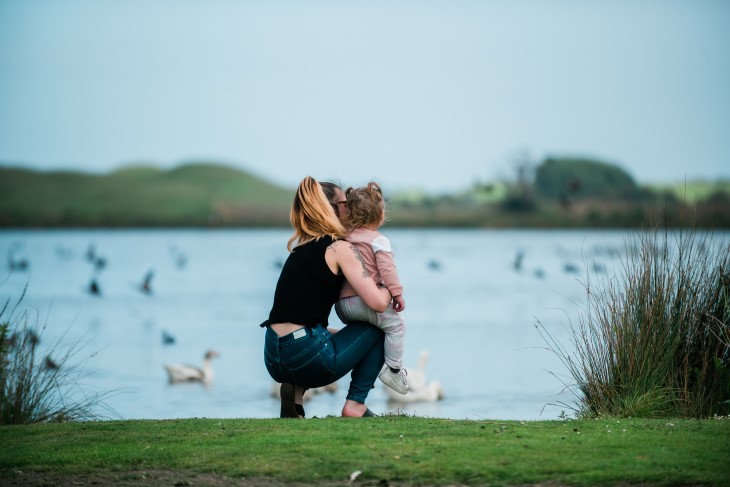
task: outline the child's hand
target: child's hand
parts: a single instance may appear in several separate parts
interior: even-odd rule
[[[400,312],[404,310],[405,308],[405,302],[402,296],[403,295],[393,296],[393,301],[392,306],[395,311]]]

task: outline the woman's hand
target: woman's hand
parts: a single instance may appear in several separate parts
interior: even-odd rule
[[[335,242],[328,247],[325,258],[331,270],[335,273],[341,271],[354,290],[367,306],[377,312],[383,312],[390,306],[392,298],[387,288],[379,288],[367,270],[360,252],[350,243],[341,240]]]

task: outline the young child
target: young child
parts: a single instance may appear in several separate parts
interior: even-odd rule
[[[385,366],[378,376],[383,383],[402,394],[406,394],[409,388],[406,378],[406,372],[402,365],[405,324],[399,313],[404,310],[403,288],[400,282],[393,258],[393,252],[389,240],[377,230],[385,222],[385,210],[381,189],[376,183],[370,182],[366,187],[348,190],[346,194],[347,204],[346,226],[350,233],[345,239],[352,244],[365,269],[378,285],[387,287],[393,298],[393,306],[381,314],[367,307],[346,280],[335,307],[338,317],[345,323],[356,321],[366,321],[385,331]]]

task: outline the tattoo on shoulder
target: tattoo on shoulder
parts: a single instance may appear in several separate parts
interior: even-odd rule
[[[360,252],[354,245],[350,244],[350,247],[358,260],[360,261],[363,270],[362,275],[363,278],[367,278],[371,277],[371,276],[365,265],[365,263],[362,255]]]

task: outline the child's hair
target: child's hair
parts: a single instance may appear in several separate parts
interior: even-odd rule
[[[349,188],[346,192],[347,204],[348,212],[346,218],[346,225],[350,231],[367,225],[380,224],[385,210],[384,202],[381,189],[378,184],[374,182],[370,182],[366,187],[356,188],[357,189]]]
[[[345,230],[326,197],[319,183],[308,175],[301,182],[297,190],[290,213],[290,220],[295,232],[288,242],[287,247],[289,251],[296,247],[328,235],[335,239],[345,236]]]

